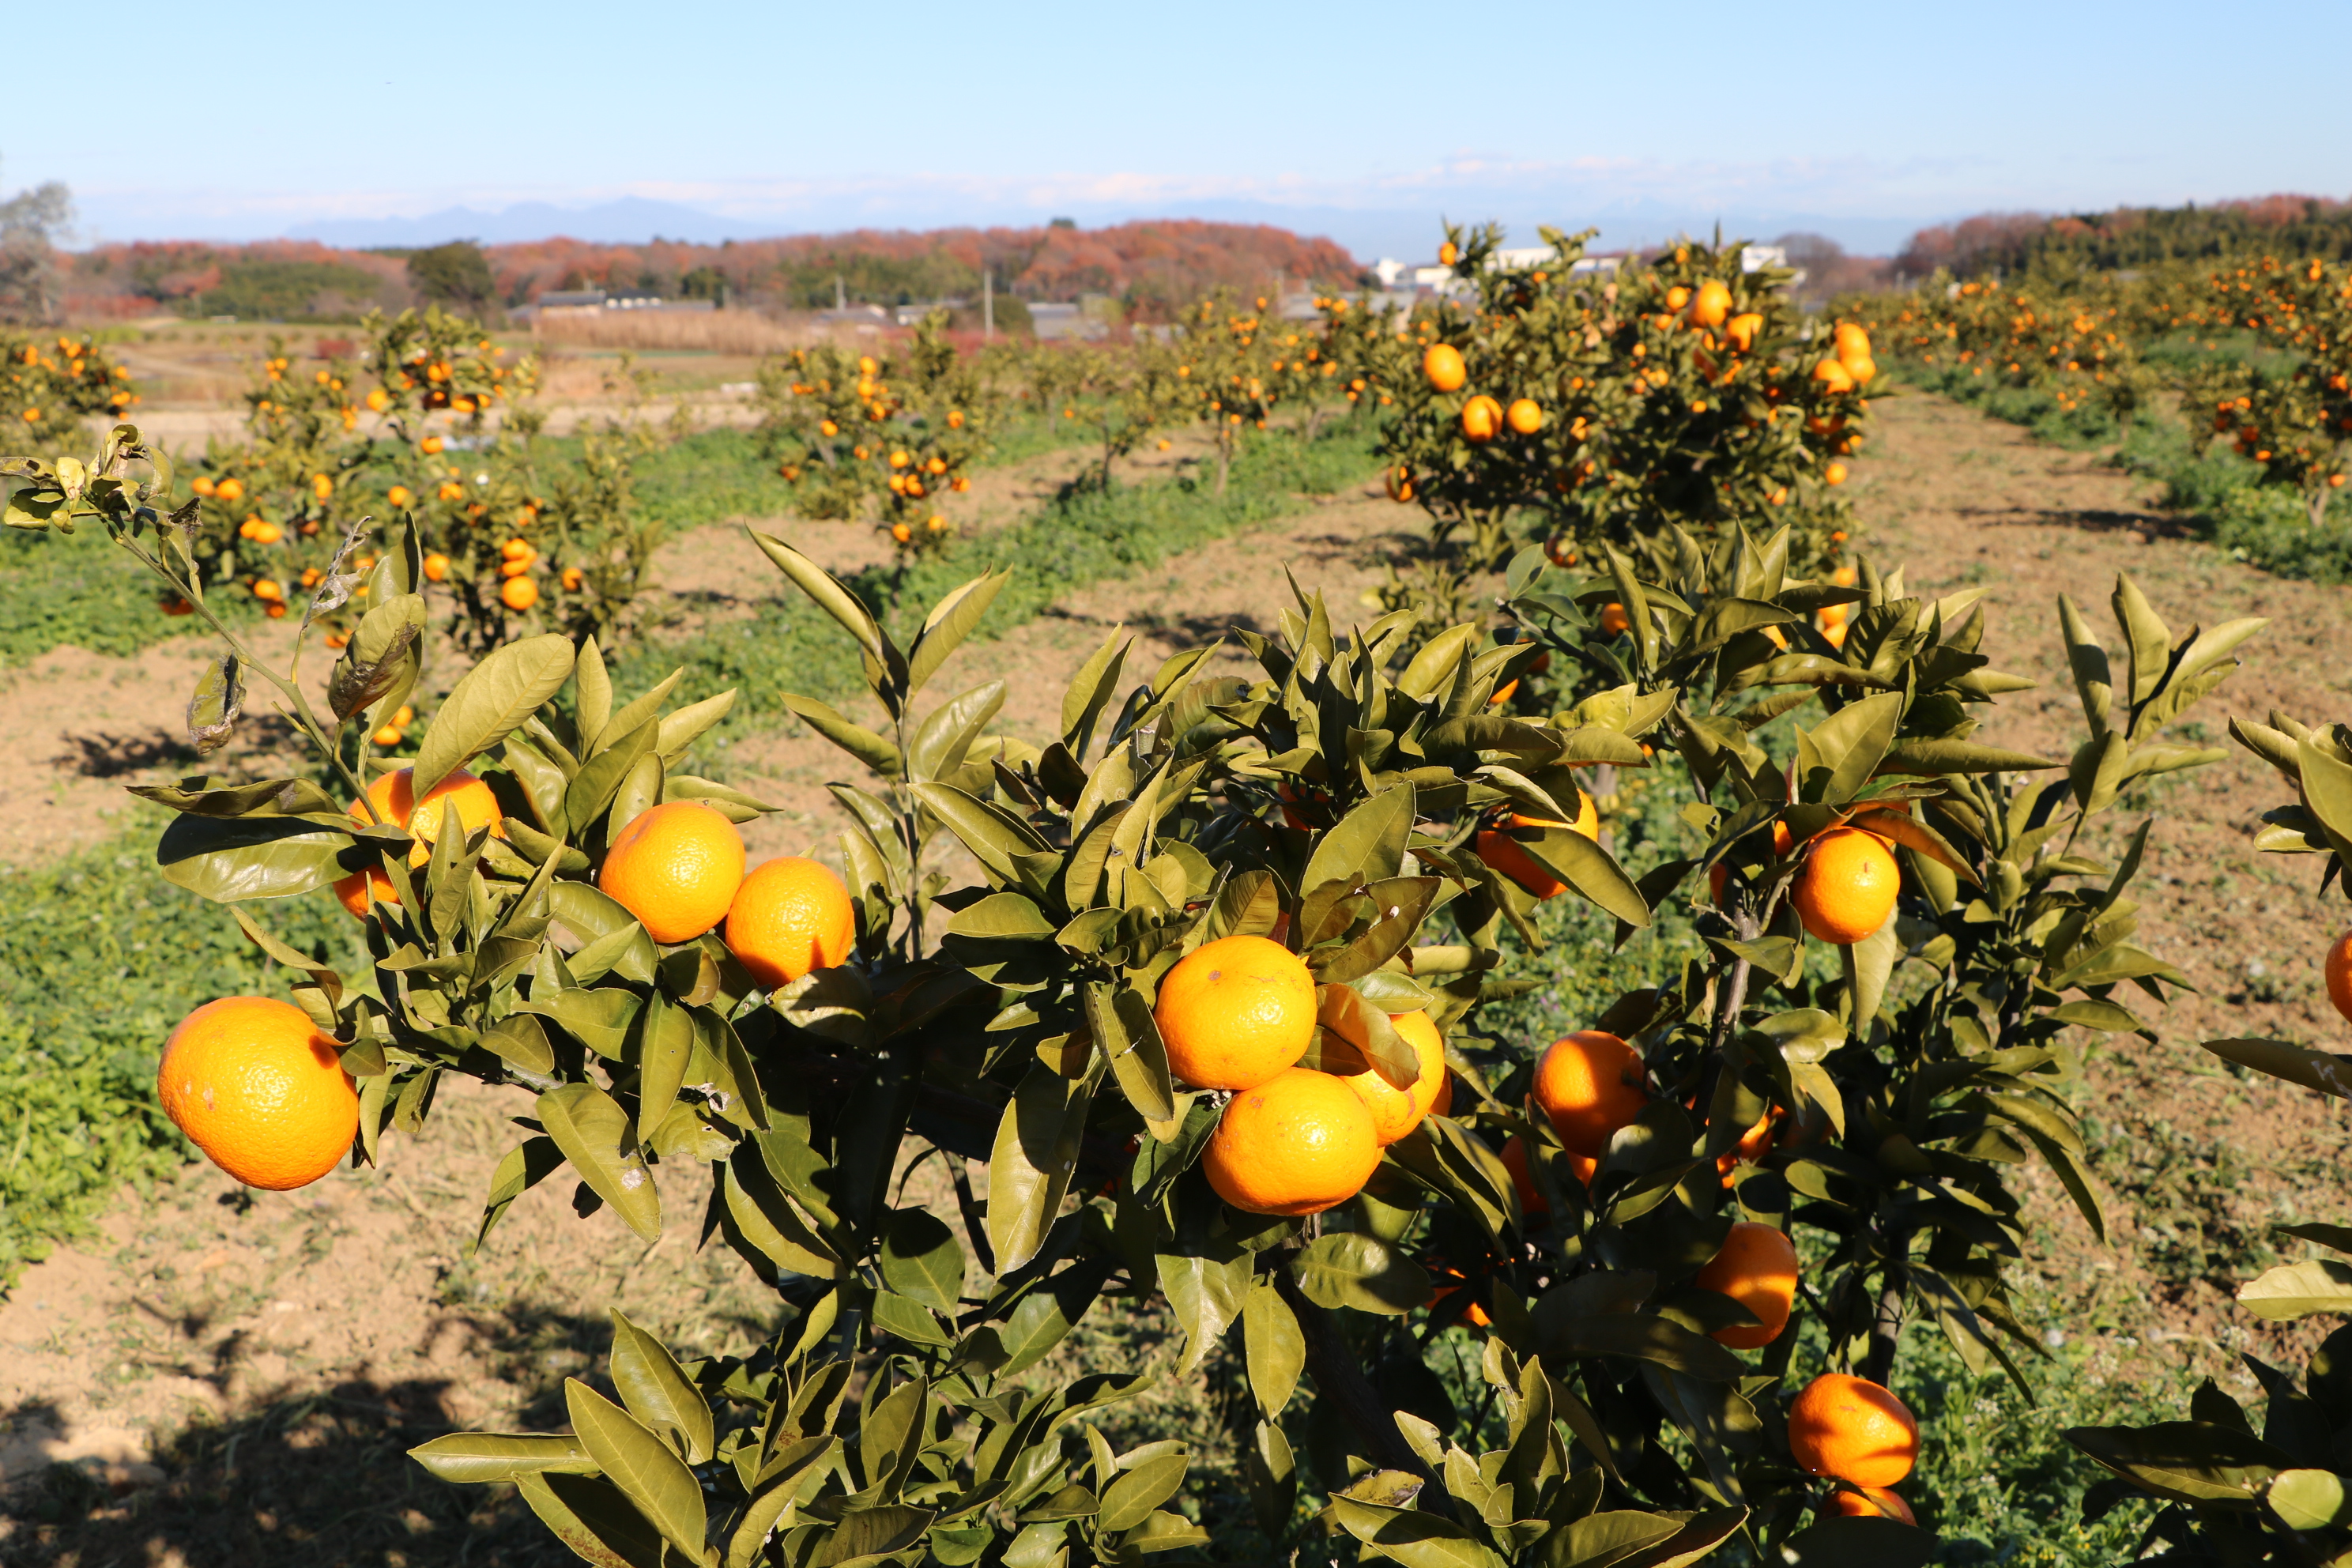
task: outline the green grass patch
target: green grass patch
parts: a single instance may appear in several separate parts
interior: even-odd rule
[[[34,871],[0,868],[0,901],[11,917],[0,932],[0,1290],[54,1242],[79,1233],[117,1186],[169,1172],[186,1160],[188,1146],[161,1110],[153,1087],[163,1043],[181,1017],[205,1001],[239,993],[284,996],[289,980],[244,937],[228,910],[163,881],[152,857],[159,814],[142,806],[128,814],[114,838]],[[354,923],[324,894],[260,907],[256,916],[284,940],[345,967],[362,963]]]
[[[69,536],[11,530],[0,538],[0,668],[22,665],[58,647],[69,645],[111,657],[130,657],[152,646],[190,633],[196,622],[163,616],[158,608],[162,583],[111,543],[102,530],[93,523]]]

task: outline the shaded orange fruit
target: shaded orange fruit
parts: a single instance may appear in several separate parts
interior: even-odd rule
[[[1479,394],[1471,398],[1464,406],[1460,418],[1460,426],[1465,438],[1475,444],[1490,442],[1502,429],[1504,416],[1502,406],[1494,397]]]
[[[1322,1212],[1357,1194],[1378,1164],[1381,1154],[1371,1110],[1345,1081],[1329,1074],[1292,1067],[1233,1097],[1203,1151],[1200,1163],[1213,1190],[1231,1206],[1253,1213],[1290,1216]]]
[[[1468,1282],[1459,1269],[1442,1268],[1431,1270],[1433,1288],[1424,1306],[1433,1310],[1438,1310]],[[1479,1328],[1491,1327],[1491,1320],[1481,1305],[1474,1299],[1464,1309],[1460,1321]]]
[[[1611,602],[1603,605],[1599,625],[1602,637],[1614,637],[1626,632],[1630,626],[1629,616],[1622,603]]]
[[[1832,1506],[1837,1515],[1851,1517],[1886,1517],[1916,1527],[1917,1522],[1914,1511],[1899,1495],[1886,1487],[1866,1487],[1853,1490],[1841,1489],[1833,1495]]]
[[[413,839],[408,864],[419,868],[428,861],[443,824],[444,802],[456,805],[460,826],[468,836],[486,826],[493,837],[506,837],[502,813],[488,784],[461,767],[442,781],[420,802],[414,797],[413,769],[404,768],[380,775],[368,788],[366,800],[374,812],[373,816],[356,801],[350,809],[352,818],[362,823],[375,821],[399,827]],[[393,883],[380,868],[373,866],[336,881],[333,890],[345,908],[356,917],[366,918],[373,900],[393,900]]]
[[[1564,1147],[1595,1161],[1605,1152],[1612,1133],[1633,1121],[1648,1103],[1645,1068],[1641,1058],[1621,1037],[1601,1030],[1578,1032],[1549,1046],[1537,1066],[1532,1090],[1537,1106],[1549,1117]]]
[[[1576,819],[1571,823],[1511,814],[1501,826],[1480,831],[1474,839],[1475,852],[1486,864],[1539,899],[1549,899],[1566,890],[1566,885],[1528,854],[1523,845],[1509,837],[1507,828],[1566,828],[1597,842],[1597,811],[1591,796],[1579,788]]]
[[[854,905],[845,884],[828,867],[804,857],[781,857],[763,863],[744,876],[726,916],[725,942],[762,989],[773,991],[816,970],[838,965],[851,953],[856,933]]]
[[[1895,907],[1899,883],[1898,865],[1885,843],[1876,836],[1853,827],[1835,827],[1811,839],[1804,865],[1795,879],[1790,899],[1807,932],[1821,941],[1845,946],[1859,942],[1881,929]]]
[[[341,1045],[296,1006],[267,997],[235,996],[206,1003],[183,1019],[166,1042],[158,1075],[158,1092],[167,1114],[214,1163],[247,1186],[279,1192],[305,1185],[330,1173],[348,1152],[358,1129],[358,1098],[352,1079],[340,1064]]]
[[[1786,1326],[1793,1307],[1798,1276],[1798,1258],[1790,1239],[1775,1226],[1744,1220],[1734,1224],[1717,1255],[1696,1276],[1696,1284],[1737,1300],[1759,1321],[1756,1325],[1731,1325],[1712,1331],[1709,1337],[1732,1349],[1758,1349],[1773,1341]]]
[[[2352,931],[2348,931],[2327,948],[2324,961],[2324,973],[2328,994],[2337,1011],[2348,1020],[2352,1020]]]
[[[1466,381],[1466,365],[1459,350],[1447,343],[1433,343],[1425,351],[1423,360],[1423,374],[1434,389],[1442,393],[1450,393],[1459,389]]]
[[[1796,1398],[1788,1414],[1788,1433],[1791,1456],[1804,1469],[1864,1487],[1886,1488],[1900,1482],[1912,1469],[1918,1453],[1917,1422],[1900,1399],[1876,1383],[1844,1373],[1825,1373],[1814,1379]]]
[[[702,934],[726,917],[744,879],[745,849],[736,826],[719,812],[698,802],[678,801],[656,805],[638,815],[615,835],[598,876],[598,888],[622,904],[658,943],[677,944]]]
[[[1718,906],[1722,904],[1727,880],[1728,866],[1719,861],[1709,872],[1710,899]],[[1772,852],[1775,857],[1782,857],[1788,853],[1792,842],[1791,834],[1785,821],[1776,819],[1772,826]]]
[[[1296,1065],[1313,1041],[1318,1008],[1315,982],[1303,959],[1262,935],[1234,935],[1204,944],[1174,965],[1160,984],[1154,1013],[1174,1078],[1193,1087],[1237,1091],[1255,1088]]]
[[[1360,1070],[1341,1074],[1341,1079],[1362,1100],[1374,1117],[1376,1141],[1384,1147],[1405,1136],[1434,1108],[1447,1080],[1443,1037],[1424,1010],[1390,1017],[1391,1027],[1416,1052],[1420,1076],[1410,1088],[1398,1088],[1368,1059]],[[1350,1017],[1336,1014],[1326,1021],[1332,1031],[1362,1058],[1363,1042]],[[1328,1053],[1324,1059],[1328,1068],[1339,1066]]]

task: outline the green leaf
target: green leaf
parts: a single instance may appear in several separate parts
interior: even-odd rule
[[[856,596],[835,577],[782,541],[747,528],[751,540],[809,597],[853,636],[867,657],[878,664],[884,662],[884,647],[879,626]]]
[[[1414,791],[1408,783],[1384,790],[1354,808],[1337,825],[1318,839],[1300,882],[1301,890],[1311,891],[1330,881],[1360,878],[1368,882],[1399,875],[1414,813]]]
[[[622,1060],[641,1002],[634,993],[618,987],[590,989],[573,989],[558,993],[551,1002],[527,1004],[530,1012],[550,1019],[598,1056],[613,1061]]]
[[[715,1435],[709,1406],[660,1341],[638,1328],[616,1308],[609,1308],[614,1331],[609,1361],[611,1377],[629,1413],[647,1427],[674,1433],[688,1464],[703,1464],[712,1458]]]
[[[950,1226],[922,1208],[895,1209],[884,1227],[878,1266],[885,1283],[895,1292],[942,1311],[954,1312],[962,1295],[967,1258]]]
[[[657,1531],[692,1562],[702,1561],[708,1513],[700,1486],[684,1462],[643,1424],[578,1380],[567,1378],[564,1386],[567,1407],[576,1436],[604,1474]]]
[[[838,1256],[772,1177],[753,1149],[746,1143],[728,1163],[723,1175],[723,1198],[730,1215],[749,1243],[781,1269],[818,1279],[838,1279],[845,1273]]]
[[[596,1568],[666,1568],[663,1539],[617,1488],[601,1478],[550,1472],[519,1477],[514,1484],[531,1510],[565,1547]]]
[[[573,644],[562,634],[548,634],[511,643],[494,650],[458,680],[436,713],[414,765],[413,787],[419,799],[480,752],[500,742],[560,690],[571,676],[574,661]]]
[[[910,787],[917,799],[953,834],[977,859],[1006,882],[1017,881],[1013,856],[1050,852],[1052,847],[1032,826],[1008,812],[957,788],[936,783],[917,783]]]
[[[826,739],[883,777],[897,778],[903,769],[897,745],[887,738],[846,718],[829,705],[812,698],[786,692],[779,698],[784,707]]]
[[[1294,1266],[1302,1291],[1309,1300],[1328,1308],[1348,1307],[1382,1315],[1400,1315],[1425,1304],[1431,1289],[1426,1273],[1399,1250],[1371,1236],[1356,1232],[1320,1237],[1297,1252]]]
[[[1330,1497],[1331,1516],[1374,1556],[1391,1560],[1409,1568],[1505,1568],[1502,1558],[1466,1536],[1460,1527],[1437,1514],[1368,1501],[1353,1494],[1370,1489],[1383,1495],[1395,1495],[1402,1488],[1419,1486],[1419,1478],[1382,1470]]]
[[[2241,1287],[2237,1299],[2257,1316],[2272,1321],[2290,1321],[2323,1312],[2352,1313],[2352,1266],[2331,1259],[2316,1259],[2276,1267]]]
[[[481,1226],[472,1246],[478,1248],[515,1200],[564,1164],[560,1150],[551,1138],[538,1136],[526,1139],[520,1146],[509,1151],[494,1172]]]
[[[2281,1041],[2255,1038],[2208,1040],[2201,1045],[2209,1052],[2257,1071],[2324,1093],[2352,1100],[2352,1058],[2319,1051]]]
[[[1047,940],[1056,936],[1056,930],[1033,900],[1022,894],[1009,891],[992,894],[952,914],[946,926],[947,933],[958,936],[998,940]]]
[[[2308,1531],[2352,1524],[2352,1495],[2348,1495],[2344,1478],[2326,1470],[2304,1468],[2283,1471],[2273,1482],[2264,1498],[2272,1509],[2291,1531]]]
[[[1040,1064],[1028,1070],[1002,1115],[990,1165],[990,1196],[987,1228],[999,1275],[1011,1272],[1035,1256],[1068,1191],[1093,1095],[1094,1078],[1073,1082]]]
[[[2073,1428],[2062,1434],[2097,1462],[2141,1489],[2173,1501],[2244,1503],[2255,1500],[2264,1484],[2278,1473],[2294,1468],[2287,1456],[2242,1429],[2202,1422],[2177,1421],[2139,1428]]]
[[[181,814],[166,826],[155,851],[163,879],[218,903],[294,896],[327,887],[352,872],[341,858],[356,842],[349,833],[293,817],[221,818]]]
[[[1305,1339],[1296,1316],[1270,1279],[1259,1279],[1250,1289],[1243,1303],[1244,1352],[1248,1383],[1266,1420],[1277,1418],[1290,1398],[1304,1365]]]
[[[901,1552],[919,1542],[937,1514],[937,1510],[898,1502],[845,1511],[838,1523],[818,1547],[811,1568],[839,1568],[845,1564],[882,1558]]]
[[[730,689],[660,717],[656,750],[667,766],[681,762],[693,742],[727,715],[735,702],[737,692]]]
[[[625,1112],[616,1100],[591,1084],[572,1084],[539,1096],[536,1108],[538,1119],[584,1183],[645,1241],[656,1241],[662,1232],[658,1191],[634,1142]]]
[[[1154,1260],[1163,1291],[1187,1337],[1178,1371],[1189,1373],[1221,1338],[1241,1310],[1255,1270],[1255,1255],[1236,1248],[1228,1248],[1228,1257],[1206,1257],[1192,1254],[1161,1254]]]
[[[1099,1528],[1108,1531],[1124,1531],[1142,1525],[1150,1513],[1181,1487],[1189,1464],[1189,1453],[1180,1446],[1173,1452],[1161,1452],[1123,1471],[1102,1493],[1097,1520]]]
[[[638,1018],[636,1059],[639,1070],[639,1105],[635,1133],[640,1143],[649,1142],[654,1131],[668,1115],[685,1079],[695,1039],[695,1026],[691,1010],[668,999],[657,986],[649,994]]]
[[[1009,572],[990,571],[958,586],[942,597],[928,614],[909,652],[908,689],[910,695],[920,689],[971,632],[1012,575]]]
[[[1826,768],[1819,777],[1799,780],[1805,800],[1838,804],[1851,800],[1884,761],[1893,742],[1906,704],[1903,694],[1889,691],[1851,702],[1811,731],[1811,742]]]
[[[1061,708],[1061,732],[1064,744],[1073,759],[1082,754],[1101,712],[1114,693],[1131,642],[1121,643],[1124,627],[1114,628],[1080,668],[1066,690]]]
[[[1528,830],[1515,830],[1510,833],[1533,859],[1594,905],[1636,929],[1647,929],[1653,915],[1638,887],[1608,852],[1592,840],[1570,829],[1555,828],[1530,835]]]
[[[580,1474],[595,1473],[596,1463],[574,1437],[564,1436],[457,1433],[436,1438],[408,1451],[410,1456],[438,1479],[455,1483],[511,1482],[521,1477],[552,1471]]]
[[[658,732],[658,721],[649,718],[625,734],[613,737],[610,744],[583,763],[567,785],[563,797],[564,814],[570,833],[577,837],[609,807],[613,808],[606,837],[631,820],[635,812],[615,798],[641,759],[651,757]]]
[[[1914,737],[1897,742],[1880,767],[1883,773],[1937,774],[1946,773],[2029,772],[2063,766],[2062,762],[1963,740]]]
[[[1123,1094],[1150,1125],[1156,1139],[1173,1135],[1176,1101],[1167,1054],[1151,1007],[1139,992],[1096,981],[1085,986],[1084,1000],[1089,1028],[1105,1051]]]

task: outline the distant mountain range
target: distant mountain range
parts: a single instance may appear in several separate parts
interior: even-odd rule
[[[1384,255],[1412,260],[1434,254],[1441,215],[1460,221],[1499,217],[1517,243],[1533,243],[1538,222],[1598,225],[1601,247],[1612,248],[1723,228],[1725,236],[1763,239],[1795,230],[1825,233],[1858,253],[1891,254],[1917,226],[1916,220],[1838,217],[1794,212],[1705,214],[1654,200],[1617,201],[1580,208],[1552,191],[1473,188],[1442,198],[1428,210],[1360,208],[1235,199],[1172,202],[1146,208],[1127,204],[1075,204],[1063,213],[1090,228],[1152,216],[1273,225],[1302,235],[1328,237],[1367,263]],[[323,220],[294,226],[284,235],[348,248],[417,247],[466,238],[488,244],[524,243],[561,237],[598,243],[639,244],[658,237],[704,244],[868,227],[928,229],[960,225],[1032,225],[1040,216],[928,204],[921,211],[877,208],[870,203],[832,200],[784,216],[735,219],[659,200],[630,197],[577,209],[532,201],[489,211],[457,206],[415,217]]]

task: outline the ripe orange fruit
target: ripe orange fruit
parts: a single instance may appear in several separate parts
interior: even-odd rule
[[[1741,353],[1752,352],[1757,336],[1764,325],[1764,319],[1760,313],[1748,312],[1731,317],[1725,326],[1725,339],[1734,348]]]
[[[1318,1008],[1315,983],[1304,961],[1274,941],[1256,935],[1234,935],[1206,943],[1181,960],[1160,981],[1154,1013],[1174,1078],[1194,1087],[1238,1091],[1254,1089],[1297,1065],[1313,1039]]]
[[[2348,931],[2327,948],[2324,960],[2324,973],[2327,992],[2337,1011],[2348,1020],[2352,1020],[2352,931]]]
[[[1577,1032],[1550,1045],[1537,1066],[1532,1090],[1537,1106],[1549,1118],[1563,1145],[1571,1152],[1597,1161],[1615,1131],[1633,1122],[1648,1104],[1645,1068],[1641,1058],[1619,1037],[1601,1030]]]
[[[1544,419],[1542,408],[1532,399],[1524,397],[1512,401],[1506,412],[1506,421],[1513,431],[1521,435],[1533,435],[1541,428]]]
[[[195,1009],[176,1026],[166,1043],[158,1075],[159,1097],[171,1119],[213,1163],[247,1186],[278,1192],[303,1186],[331,1172],[349,1150],[358,1129],[358,1096],[340,1060],[341,1046],[298,1007],[267,997],[236,996],[215,1000]]]
[[[1700,284],[1690,304],[1690,318],[1695,324],[1710,329],[1723,324],[1728,316],[1731,301],[1730,290],[1720,280],[1709,279]]]
[[[728,946],[763,989],[773,991],[815,970],[837,965],[848,956],[855,940],[855,912],[850,896],[842,880],[822,863],[801,857],[782,857],[766,861],[745,876],[727,912],[725,938]]]
[[[1518,842],[1499,827],[1479,831],[1475,839],[1475,851],[1486,863],[1539,899],[1549,899],[1566,890],[1566,885],[1532,858]],[[1597,811],[1591,797],[1579,788],[1576,819],[1570,823],[1512,814],[1503,826],[1509,828],[1566,828],[1597,842]]]
[[[1734,1299],[1760,1321],[1758,1325],[1733,1325],[1712,1331],[1710,1337],[1732,1349],[1758,1349],[1773,1341],[1786,1326],[1792,1309],[1798,1276],[1798,1258],[1790,1239],[1776,1226],[1744,1220],[1734,1224],[1717,1255],[1696,1276],[1696,1285]]]
[[[528,575],[508,576],[501,584],[499,595],[502,602],[509,609],[518,612],[528,611],[538,602],[540,592],[536,582]]]
[[[1854,390],[1855,384],[1853,376],[1841,362],[1833,358],[1822,360],[1815,367],[1811,378],[1821,383],[1832,393],[1846,393]]]
[[[424,574],[428,581],[437,583],[445,580],[448,573],[449,560],[446,553],[433,552],[425,555],[421,563]]]
[[[1811,840],[1805,864],[1792,888],[1792,902],[1806,931],[1817,940],[1845,946],[1859,942],[1879,930],[1894,909],[1899,883],[1899,868],[1886,844],[1874,835],[1850,826],[1826,830]]]
[[[1329,1074],[1292,1067],[1233,1098],[1200,1160],[1210,1184],[1228,1205],[1250,1213],[1293,1215],[1322,1212],[1357,1194],[1379,1163],[1381,1152],[1371,1110],[1345,1081]]]
[[[1470,399],[1464,407],[1460,418],[1461,427],[1465,438],[1475,444],[1483,444],[1493,439],[1502,427],[1504,416],[1502,407],[1496,400],[1486,395],[1478,395]]]
[[[1432,345],[1423,353],[1423,366],[1424,375],[1433,388],[1443,394],[1459,390],[1466,379],[1466,366],[1459,350],[1449,344],[1440,342]]]
[[[1447,1079],[1443,1037],[1424,1010],[1390,1017],[1391,1025],[1403,1040],[1414,1049],[1419,1064],[1419,1077],[1410,1088],[1397,1088],[1368,1059],[1359,1071],[1342,1074],[1340,1079],[1362,1100],[1374,1117],[1376,1141],[1383,1147],[1405,1136],[1434,1109]],[[1363,1044],[1359,1033],[1335,1015],[1329,1028],[1361,1058]],[[1331,1059],[1332,1052],[1325,1057],[1327,1068],[1337,1066]]]
[[[1887,1517],[1916,1527],[1917,1519],[1910,1507],[1898,1494],[1885,1487],[1867,1487],[1853,1490],[1840,1489],[1833,1496],[1832,1506],[1837,1515],[1853,1517]]]
[[[243,498],[244,489],[241,480],[232,477],[220,479],[216,484],[213,494],[223,502],[234,502]]]
[[[1840,462],[1832,461],[1825,467],[1822,477],[1825,483],[1832,487],[1842,485],[1849,475],[1845,465]]]
[[[598,886],[638,920],[656,942],[667,945],[684,942],[711,929],[727,916],[744,879],[745,849],[734,824],[715,809],[697,802],[677,801],[656,805],[634,817],[614,838],[598,876]]]
[[[1862,1487],[1886,1488],[1900,1482],[1913,1468],[1919,1448],[1916,1419],[1897,1397],[1879,1384],[1845,1373],[1826,1373],[1814,1379],[1793,1401],[1787,1418],[1790,1454],[1803,1468]]]

